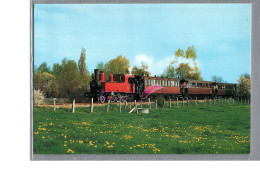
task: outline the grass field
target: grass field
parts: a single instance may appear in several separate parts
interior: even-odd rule
[[[235,103],[236,104],[212,105],[204,106],[202,102],[197,106],[193,105],[182,107],[180,103],[179,107],[174,106],[170,109],[168,104],[163,108],[154,109],[154,104],[150,114],[130,113],[122,107],[121,114],[117,104],[111,104],[109,113],[106,112],[106,106],[94,107],[94,113],[90,113],[89,107],[76,108],[74,115],[69,108],[58,108],[55,113],[51,107],[34,107],[34,113],[33,150],[35,154],[239,154],[243,154],[250,153],[250,105]],[[142,106],[147,108],[147,105]]]

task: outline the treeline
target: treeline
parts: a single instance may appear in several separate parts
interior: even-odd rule
[[[94,78],[94,74],[88,71],[86,63],[86,51],[83,47],[78,62],[64,58],[61,63],[54,63],[52,67],[48,66],[46,62],[43,62],[39,67],[34,69],[34,89],[41,92],[44,97],[51,98],[53,97],[58,98],[65,98],[76,99],[77,102],[83,102],[86,100],[83,94],[89,90],[89,84]],[[169,78],[189,79],[198,80],[202,80],[201,74],[196,61],[198,55],[194,46],[189,46],[185,51],[179,48],[175,53],[175,60],[169,63],[162,74],[158,76]],[[106,80],[108,80],[110,74],[129,74],[150,76],[147,65],[143,64],[139,67],[135,66],[134,65],[130,73],[130,61],[125,57],[120,55],[116,58],[112,59],[107,62],[102,62],[97,64],[97,68],[104,72]],[[251,94],[251,79],[249,75],[245,74],[238,79],[238,97],[248,98]],[[224,82],[222,78],[217,76],[213,76],[211,81],[219,83]]]
[[[80,58],[77,62],[73,60],[69,60],[65,58],[62,60],[61,64],[57,63],[53,64],[53,67],[48,66],[46,62],[42,63],[39,67],[34,70],[34,89],[42,92],[45,97],[65,98],[69,98],[73,99],[76,98],[76,101],[80,102],[85,101],[84,94],[89,88],[89,84],[91,80],[91,76],[87,68],[86,63],[86,50],[83,48],[81,52]]]

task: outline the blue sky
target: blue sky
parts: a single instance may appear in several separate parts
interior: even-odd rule
[[[149,71],[154,75],[159,75],[174,58],[174,53],[180,48],[186,50],[188,46],[194,45],[197,51],[197,61],[204,80],[210,80],[213,75],[221,76],[226,81],[235,83],[241,74],[250,73],[251,65],[251,4],[63,4],[36,4],[34,8],[34,63],[36,67],[45,61],[51,68],[54,63],[60,63],[64,57],[78,61],[82,47],[86,48],[86,61],[89,72],[93,72],[99,62],[107,62],[111,59],[115,58],[119,55],[123,55],[130,60],[131,67],[134,65],[140,66],[142,62],[149,66]],[[178,59],[180,63],[183,59]],[[183,61],[190,62],[188,59]]]

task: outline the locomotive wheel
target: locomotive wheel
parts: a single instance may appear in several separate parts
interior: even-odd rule
[[[103,103],[107,100],[106,99],[104,96],[100,96],[100,102]]]

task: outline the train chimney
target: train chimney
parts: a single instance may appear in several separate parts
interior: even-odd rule
[[[98,81],[99,80],[98,75],[98,73],[99,69],[94,69],[94,76],[96,81]]]
[[[112,82],[113,82],[113,75],[109,75],[109,81]]]
[[[102,70],[99,75],[100,81],[103,82],[105,81],[105,75]]]

